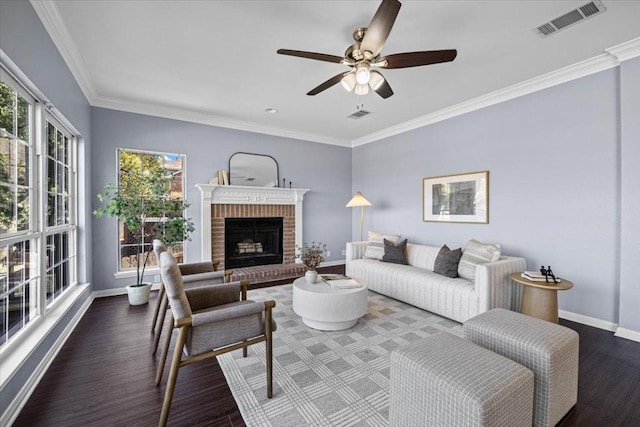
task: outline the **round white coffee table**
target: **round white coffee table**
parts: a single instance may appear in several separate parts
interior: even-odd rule
[[[314,329],[326,331],[334,331],[347,329],[355,325],[360,317],[366,314],[368,303],[368,289],[366,284],[358,279],[354,279],[360,284],[360,288],[348,289],[334,289],[320,279],[314,284],[308,284],[303,276],[293,282],[293,309],[295,313],[301,316],[304,324]]]

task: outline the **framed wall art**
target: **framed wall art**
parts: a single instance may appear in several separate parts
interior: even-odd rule
[[[423,221],[436,222],[463,223],[474,223],[487,224],[489,220],[489,171],[482,171],[469,173],[423,178]]]

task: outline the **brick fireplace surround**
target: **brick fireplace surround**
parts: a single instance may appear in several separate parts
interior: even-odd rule
[[[214,259],[220,262],[219,269],[224,269],[225,249],[224,241],[225,237],[225,218],[240,218],[283,217],[283,264],[290,264],[295,262],[295,245],[302,246],[302,206],[303,196],[309,190],[303,189],[271,188],[236,186],[224,186],[197,184],[196,187],[201,191],[202,261],[208,261]]]

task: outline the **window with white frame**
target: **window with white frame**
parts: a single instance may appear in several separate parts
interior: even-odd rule
[[[46,316],[47,309],[71,286],[76,283],[76,239],[75,152],[76,138],[68,131],[50,114],[44,111],[41,104],[4,70],[0,69],[0,348],[25,331],[38,316]]]
[[[184,177],[185,155],[181,154],[163,153],[125,149],[118,149],[118,178],[120,186],[136,188],[136,178],[142,173],[153,170],[172,175],[171,186],[167,203],[184,200]],[[119,221],[119,263],[118,268],[120,272],[135,270],[138,262],[146,263],[145,267],[157,267],[157,261],[152,251],[153,238],[159,238],[153,232],[155,223],[162,222],[165,218],[160,217],[156,218],[146,218],[143,228],[133,233],[125,226],[123,221]],[[174,256],[178,262],[182,262],[183,258],[184,244],[179,242],[168,249]]]

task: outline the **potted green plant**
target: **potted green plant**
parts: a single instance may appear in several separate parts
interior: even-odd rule
[[[316,283],[318,276],[316,269],[324,260],[324,254],[326,250],[326,244],[314,241],[310,244],[304,243],[302,247],[296,246],[297,251],[296,258],[300,259],[307,268],[308,269],[304,276],[309,284]]]
[[[170,171],[164,168],[160,157],[146,153],[122,152],[120,159],[120,179],[118,184],[110,183],[106,184],[103,192],[96,196],[103,205],[92,213],[97,217],[117,217],[128,231],[137,236],[135,247],[136,283],[127,286],[130,305],[147,304],[152,284],[144,282],[144,274],[152,249],[152,241],[156,238],[162,240],[166,247],[171,247],[180,242],[186,241],[194,230],[193,222],[184,216],[184,211],[189,205],[183,199],[171,197],[171,186],[174,179]]]

